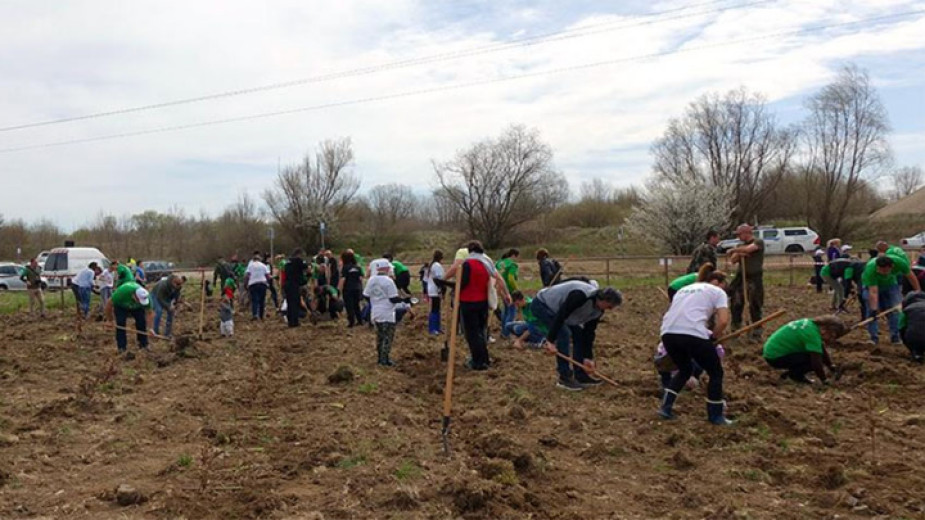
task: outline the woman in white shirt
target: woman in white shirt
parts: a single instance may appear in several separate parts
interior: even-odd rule
[[[259,256],[255,256],[254,258],[248,265],[245,272],[245,279],[251,302],[252,319],[263,319],[265,314],[266,298],[270,273],[268,266],[260,261]]]
[[[442,250],[436,250],[433,255],[432,260],[427,269],[426,285],[428,294],[431,304],[431,310],[429,315],[428,328],[430,334],[437,335],[442,333],[441,326],[441,306],[443,289],[440,285],[444,278],[445,272],[440,262],[441,262],[444,256]]]
[[[731,425],[724,415],[723,387],[723,369],[713,341],[724,332],[730,321],[725,273],[715,270],[702,282],[689,285],[676,293],[669,309],[663,318],[661,329],[662,343],[678,370],[665,389],[663,403],[659,411],[661,418],[674,419],[672,407],[679,393],[692,374],[692,359],[709,375],[707,406],[708,421],[716,425]],[[709,329],[710,320],[715,317],[715,325]]]

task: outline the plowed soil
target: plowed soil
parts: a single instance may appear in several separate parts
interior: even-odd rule
[[[910,362],[902,345],[868,346],[863,333],[849,335],[833,357],[848,370],[840,381],[826,390],[783,382],[759,357],[760,345],[740,341],[727,345],[726,392],[734,428],[712,427],[705,420],[703,388],[683,392],[676,408],[681,418],[670,423],[656,420],[659,386],[651,362],[664,301],[654,287],[628,290],[625,305],[609,315],[599,329],[596,353],[601,371],[620,383],[573,394],[555,389],[554,360],[541,352],[517,350],[500,340],[491,347],[496,365],[488,372],[472,373],[461,367],[466,348],[461,341],[449,457],[444,456],[440,433],[445,366],[438,353],[444,339],[427,337],[423,316],[398,328],[394,353],[396,369],[375,366],[374,332],[331,322],[289,330],[277,319],[255,324],[239,312],[235,339],[220,339],[215,308],[209,307],[204,338],[179,351],[168,342],[154,342],[152,353],[127,362],[116,356],[112,334],[95,323],[76,338],[72,316],[57,315],[41,323],[21,313],[0,319],[0,518],[303,518],[307,519],[416,518],[925,518],[925,424],[923,368]],[[802,288],[770,287],[767,310],[788,309],[788,316],[771,327],[825,310],[828,298]],[[179,333],[195,330],[197,314],[179,316]]]

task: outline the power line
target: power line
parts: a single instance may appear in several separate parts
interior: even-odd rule
[[[199,96],[62,118],[0,127],[0,132],[6,132],[154,110],[214,100],[331,81],[428,64],[500,52],[516,48],[520,48],[568,40],[633,27],[649,25],[699,16],[719,13],[773,2],[777,0],[757,0],[737,5],[661,18],[663,15],[730,1],[728,0],[712,0],[703,3],[641,15],[645,18],[654,18],[628,23],[608,22],[521,38],[507,42],[407,59],[371,66],[254,87],[224,91]]]
[[[836,24],[830,24],[772,33],[764,35],[686,48],[589,63],[489,79],[456,84],[439,86],[402,92],[289,109],[207,121],[92,137],[1,149],[0,153],[10,153],[38,149],[140,136],[161,133],[276,117],[298,113],[317,111],[346,106],[365,104],[411,97],[439,92],[443,92],[517,80],[592,69],[624,63],[700,51],[746,43],[751,43],[776,38],[818,32],[830,29],[842,28],[907,17],[920,14],[925,14],[925,10],[915,10]]]

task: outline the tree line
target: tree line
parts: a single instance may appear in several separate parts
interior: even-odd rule
[[[15,259],[18,246],[24,259],[69,240],[98,247],[110,256],[168,260],[188,264],[208,264],[219,256],[248,255],[253,249],[270,249],[269,229],[275,229],[274,250],[287,251],[295,247],[317,249],[323,241],[329,247],[353,247],[370,254],[411,247],[414,234],[449,233],[457,241],[476,236],[492,249],[518,243],[536,243],[547,228],[601,228],[621,226],[665,251],[686,255],[710,228],[725,232],[739,222],[769,222],[776,219],[806,223],[826,238],[850,233],[854,215],[867,215],[886,203],[911,193],[923,182],[921,168],[894,168],[886,136],[890,129],[886,111],[866,71],[847,65],[832,82],[806,100],[804,121],[789,126],[781,125],[762,94],[739,88],[723,94],[711,93],[694,100],[682,115],[669,121],[665,133],[652,144],[652,172],[644,186],[617,187],[601,177],[584,183],[572,194],[565,176],[555,166],[553,148],[534,130],[518,124],[461,149],[451,158],[432,161],[431,189],[423,194],[404,184],[378,184],[361,195],[352,142],[348,137],[323,141],[297,163],[282,168],[271,186],[258,196],[243,194],[216,216],[188,213],[182,208],[124,216],[99,214],[93,221],[67,234],[50,221],[0,220],[0,259]],[[872,182],[883,175],[891,175],[893,191],[880,194]]]

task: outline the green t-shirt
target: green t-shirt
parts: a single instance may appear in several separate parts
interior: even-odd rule
[[[696,282],[699,273],[691,273],[686,275],[679,277],[675,279],[669,284],[669,288],[676,291],[681,289]]]
[[[519,277],[519,266],[513,258],[500,259],[496,264],[496,268],[501,275],[509,292],[518,290],[517,282]]]
[[[862,285],[869,287],[873,286],[884,287],[891,287],[898,284],[897,276],[906,276],[911,272],[911,268],[908,259],[905,254],[898,256],[887,251],[886,256],[893,260],[893,267],[889,274],[884,275],[879,273],[876,266],[876,258],[869,260],[865,266],[862,276]]]
[[[823,342],[819,328],[811,319],[807,318],[789,322],[774,332],[766,342],[763,349],[763,358],[771,360],[795,353],[816,353],[821,355],[823,351]]]
[[[408,272],[408,268],[405,265],[398,261],[391,261],[396,276],[403,273]]]
[[[232,292],[235,292],[237,288],[237,284],[234,278],[233,277],[229,277],[224,280],[223,287],[226,288],[231,289]]]
[[[116,288],[112,295],[111,299],[113,306],[129,310],[135,310],[143,308],[151,308],[151,297],[149,296],[148,305],[141,305],[134,297],[135,293],[141,286],[134,282],[127,282]]]
[[[823,277],[829,277],[830,275],[830,268],[828,264],[827,264],[821,269],[820,274]]]
[[[544,334],[548,333],[548,329],[544,323],[534,316],[531,306],[533,299],[531,298],[525,298],[526,305],[522,308],[522,314],[525,322],[533,326],[542,333]]]
[[[116,274],[116,278],[114,282],[114,287],[117,288],[126,283],[134,281],[134,275],[132,271],[129,267],[124,264],[120,263],[117,268]]]

